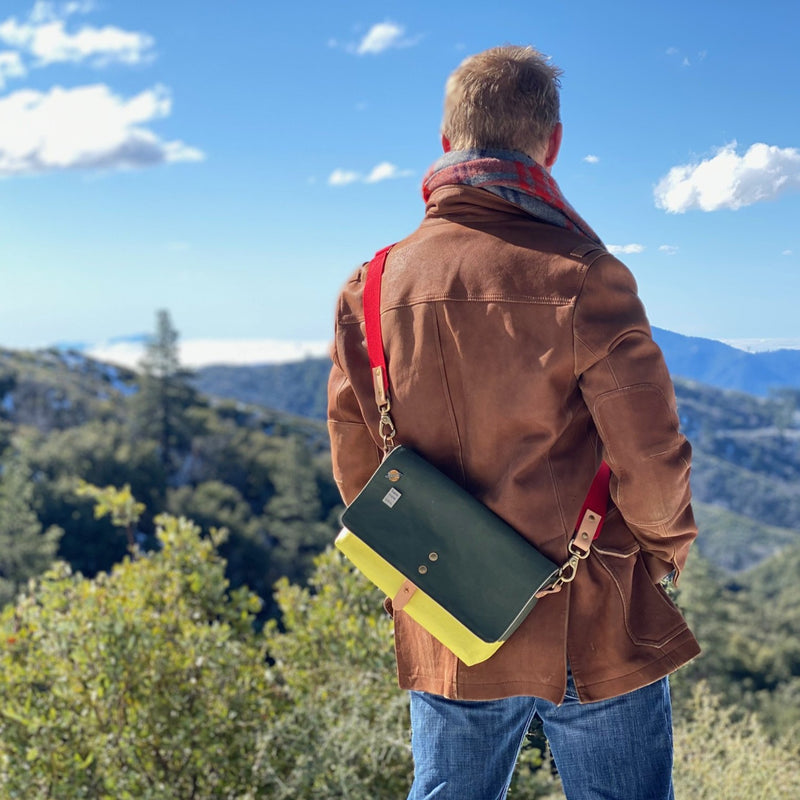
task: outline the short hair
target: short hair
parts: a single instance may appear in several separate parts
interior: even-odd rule
[[[522,151],[528,154],[537,152],[545,145],[560,119],[559,77],[563,71],[550,63],[548,58],[531,47],[507,45],[486,50],[464,60],[450,76],[446,83],[442,132],[454,150],[491,148]]]

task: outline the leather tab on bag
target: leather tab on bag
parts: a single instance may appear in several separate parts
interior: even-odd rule
[[[394,612],[402,610],[412,597],[418,588],[415,584],[408,579],[406,579],[392,600],[392,607]]]
[[[385,387],[385,383],[383,370],[381,366],[377,366],[372,369],[373,377],[373,385],[376,403],[379,407],[385,405],[387,401],[387,395]]]
[[[577,531],[571,543],[572,547],[584,553],[589,551],[597,530],[601,523],[603,518],[600,514],[588,508],[581,521]]]

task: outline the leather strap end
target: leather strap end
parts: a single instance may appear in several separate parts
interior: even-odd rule
[[[386,383],[383,368],[379,366],[372,367],[373,384],[375,399],[378,406],[381,407],[385,406],[388,400],[388,396],[386,390]]]
[[[590,509],[587,509],[580,523],[572,542],[572,546],[576,549],[582,552],[588,552],[600,526],[603,519],[602,515]]]
[[[395,612],[402,610],[407,604],[419,588],[407,578],[401,586],[396,594],[392,599],[392,607]]]

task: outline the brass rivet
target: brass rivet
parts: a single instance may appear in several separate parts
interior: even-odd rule
[[[582,537],[584,540],[589,538],[589,535],[586,531],[582,532]]]
[[[431,562],[434,562],[438,560],[438,553],[434,552],[431,552],[428,557]]]
[[[401,477],[401,473],[396,469],[392,469],[387,473],[387,477],[390,482],[395,482],[399,481]]]
[[[418,572],[423,575],[427,573],[428,569],[428,567],[427,566],[423,564],[418,567]]]

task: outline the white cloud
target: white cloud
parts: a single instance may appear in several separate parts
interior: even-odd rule
[[[597,155],[589,154],[583,158],[583,161],[587,163],[594,164],[598,163],[600,159]]]
[[[721,339],[722,342],[736,348],[754,353],[761,352],[768,352],[783,349],[796,349],[800,350],[800,339],[796,338],[759,338],[755,339]]]
[[[423,35],[407,36],[405,26],[389,21],[372,25],[359,41],[348,41],[330,37],[327,42],[328,48],[341,49],[353,55],[363,56],[368,55],[377,55],[392,49],[408,48],[417,45],[421,39]]]
[[[142,125],[167,116],[171,110],[171,97],[163,86],[147,90],[129,99],[119,97],[103,84],[69,89],[54,87],[47,92],[21,90],[0,98],[0,177],[80,168],[103,169],[136,168],[171,162],[203,160],[203,153],[178,141],[164,141]]]
[[[56,3],[51,0],[36,0],[28,18],[33,22],[46,22],[76,14],[86,14],[96,9],[96,3],[92,0],[71,0],[67,2]]]
[[[791,189],[800,187],[800,151],[796,148],[781,148],[761,143],[753,144],[741,157],[736,153],[737,143],[732,142],[719,149],[714,156],[701,162],[673,167],[654,189],[655,205],[671,213],[681,213],[693,209],[713,211],[725,208],[736,209],[766,200],[770,200]]]
[[[664,244],[659,246],[659,251],[664,253],[668,255],[673,255],[677,253],[680,247],[677,246]]]
[[[391,22],[386,22],[373,25],[355,49],[358,55],[373,54],[378,54],[390,48],[402,46],[405,30],[403,27]]]
[[[787,250],[783,250],[781,254],[784,256],[791,256],[793,253],[794,252],[790,249],[785,249]]]
[[[323,341],[297,341],[262,339],[186,339],[178,344],[180,362],[191,369],[216,364],[255,364],[296,362],[311,357],[328,356],[331,343]],[[132,341],[118,341],[91,345],[84,350],[85,354],[94,359],[132,368],[136,368],[144,354],[145,348],[144,344]]]
[[[51,63],[88,61],[98,67],[114,62],[137,64],[152,57],[153,38],[145,33],[126,31],[114,26],[97,27],[83,26],[73,33],[66,30],[67,18],[75,14],[85,13],[93,8],[90,3],[68,3],[57,9],[54,4],[41,2],[35,5],[28,19],[21,23],[13,16],[0,23],[0,40],[37,59],[37,66],[45,66]]]
[[[646,249],[643,245],[636,243],[630,243],[632,244],[618,245],[607,245],[607,250],[613,254],[638,254],[644,251]]]
[[[21,77],[27,74],[19,53],[12,51],[4,51],[0,53],[0,89],[5,87],[7,78]]]
[[[385,180],[406,177],[413,175],[413,171],[409,170],[402,170],[390,162],[385,161],[378,164],[366,175],[358,172],[339,169],[335,169],[328,178],[328,184],[332,186],[342,186],[357,182],[361,182],[370,184],[379,182]]]
[[[341,186],[356,182],[358,182],[362,177],[359,173],[336,168],[331,174],[328,179],[329,185],[336,186]]]
[[[396,166],[389,162],[382,162],[376,165],[364,179],[366,183],[375,183],[384,180],[410,176],[413,173],[409,170],[401,170]]]

